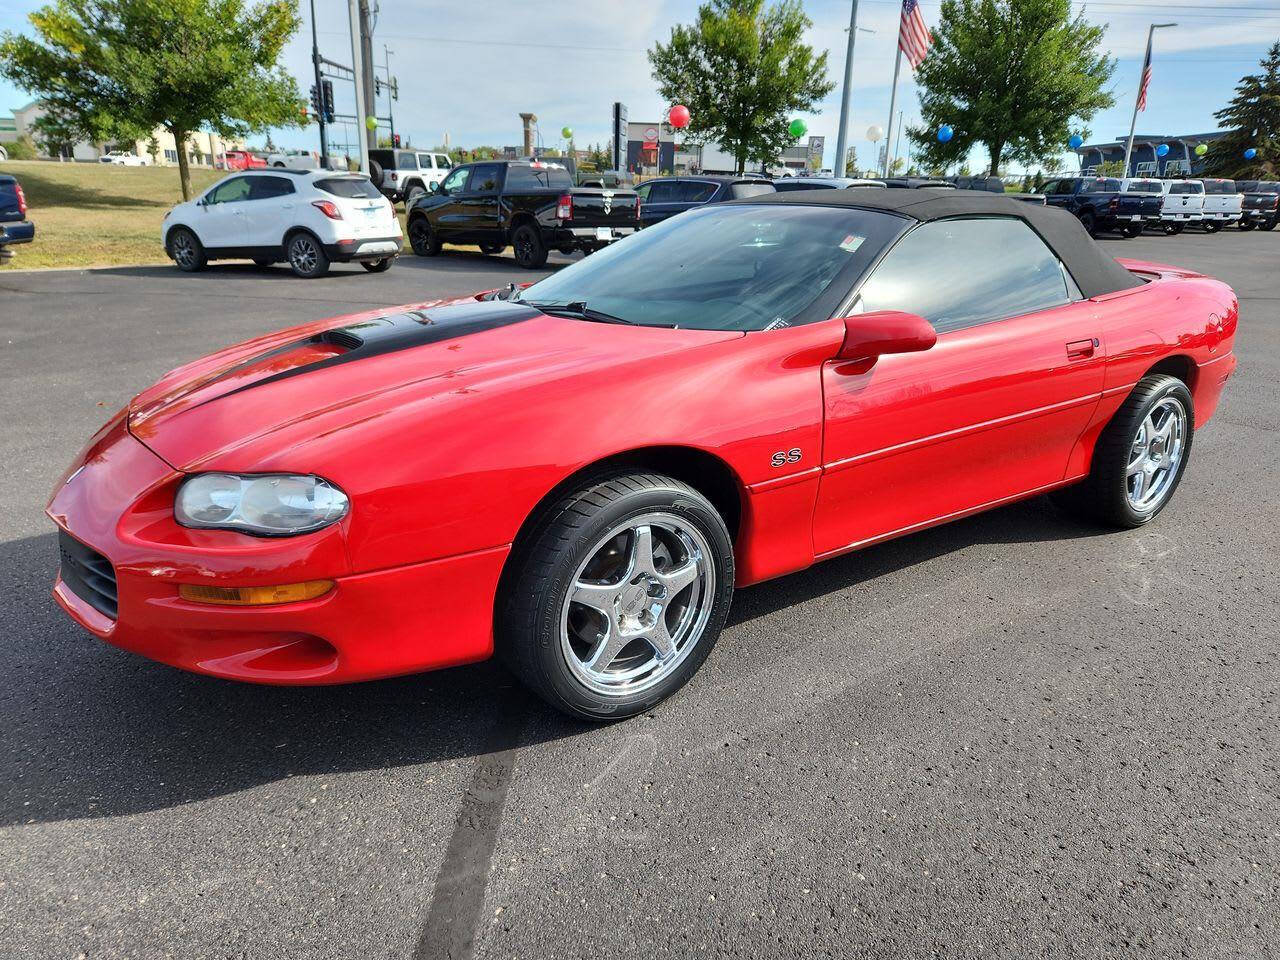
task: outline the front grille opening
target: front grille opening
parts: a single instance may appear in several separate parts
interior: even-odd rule
[[[117,584],[114,568],[108,559],[63,531],[59,531],[59,544],[61,565],[60,574],[62,580],[70,590],[98,611],[113,620],[117,618],[118,609]]]

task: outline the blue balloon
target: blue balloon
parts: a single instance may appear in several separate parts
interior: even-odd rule
[[[1083,138],[1078,134],[1072,134],[1069,138],[1068,142],[1070,149],[1077,150],[1083,145]]]
[[[1167,144],[1161,143],[1156,147],[1156,153],[1158,157],[1165,157],[1169,152],[1169,148]]]
[[[950,125],[944,124],[939,127],[937,134],[937,138],[940,143],[948,143],[953,137],[954,133],[953,129]]]
[[[1244,155],[1245,159],[1249,160],[1253,160],[1256,156],[1257,152],[1255,148],[1250,147],[1244,151]]]

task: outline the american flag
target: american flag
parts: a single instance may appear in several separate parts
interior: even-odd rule
[[[1146,104],[1148,87],[1152,78],[1151,55],[1152,51],[1150,41],[1149,41],[1144,62],[1139,89],[1136,109],[1144,112]]]
[[[902,8],[899,42],[899,48],[907,57],[913,69],[918,68],[925,58],[932,41],[932,37],[926,25],[917,0],[904,0]]]

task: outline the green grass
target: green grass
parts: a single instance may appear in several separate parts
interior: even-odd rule
[[[45,267],[79,267],[166,262],[159,231],[166,211],[182,199],[177,167],[127,167],[93,163],[62,163],[46,161],[11,161],[0,164],[0,172],[18,177],[28,201],[28,218],[37,226],[34,242],[14,247],[15,256],[0,270]],[[227,174],[223,171],[192,169],[192,190],[198,192]]]

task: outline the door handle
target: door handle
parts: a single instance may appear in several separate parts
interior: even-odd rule
[[[1095,349],[1101,344],[1097,338],[1069,342],[1065,345],[1068,359],[1073,360],[1085,359],[1093,356]]]
[[[294,203],[286,203],[282,205],[282,209],[289,210],[294,209]]]

